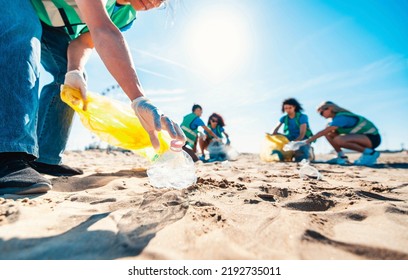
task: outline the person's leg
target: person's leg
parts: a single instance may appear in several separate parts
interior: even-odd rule
[[[207,138],[203,141],[202,146],[202,153],[204,156],[205,151],[208,147],[211,142],[211,141],[210,137],[205,137]]]
[[[57,28],[49,27],[43,24],[41,60],[44,69],[52,75],[54,79],[50,84],[44,86],[41,91],[39,109],[38,113],[39,117],[37,130],[39,150],[39,158],[31,165],[39,172],[56,176],[66,176],[82,174],[83,172],[76,168],[72,168],[60,164],[62,160],[62,155],[65,149],[71,128],[74,112],[70,107],[61,100],[60,95],[60,88],[64,81],[67,70],[67,51],[68,45],[71,39],[65,32]]]
[[[194,151],[189,148],[187,148],[189,147],[185,145],[181,148],[188,154],[189,154],[193,161],[194,162],[198,161],[199,159],[195,153],[194,152]]]
[[[371,148],[372,144],[369,138],[366,136],[362,134],[351,134],[347,135],[340,135],[334,138],[333,141],[334,142],[336,146],[356,151],[361,153],[367,148]]]
[[[328,134],[325,136],[327,140],[330,144],[335,150],[337,153],[341,152],[341,148],[334,139],[338,137],[339,135],[339,134],[335,132],[331,132],[333,133]]]
[[[347,156],[344,153],[341,148],[343,148],[342,147],[338,141],[338,140],[340,136],[337,132],[331,132],[330,134],[326,135],[326,138],[330,144],[335,150],[337,153],[337,157],[329,160],[328,159],[327,163],[332,163],[336,164],[345,165],[350,163]]]
[[[204,136],[196,137],[198,138],[198,142],[200,149],[200,150],[203,156],[204,154],[204,137],[206,136],[202,135]]]
[[[51,182],[42,176],[28,165],[28,161],[38,156],[37,135],[36,135],[38,99],[40,46],[41,28],[39,21],[29,0],[16,0],[7,2],[7,10],[0,18],[0,70],[1,74],[0,89],[0,195],[8,193],[23,194],[48,192],[51,188]]]
[[[381,138],[380,135],[357,135],[364,140],[363,141],[362,145],[363,144],[365,148],[363,149],[362,154],[355,162],[354,160],[354,164],[358,165],[371,166],[375,164],[380,155],[379,151],[375,151],[375,148],[377,148],[381,142]],[[366,139],[367,137],[368,141],[367,143]]]

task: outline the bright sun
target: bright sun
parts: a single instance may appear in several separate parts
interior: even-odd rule
[[[250,37],[249,28],[246,22],[245,14],[241,11],[229,7],[224,9],[217,8],[211,11],[204,11],[194,19],[188,29],[186,40],[187,40],[187,49],[191,66],[205,78],[212,82],[220,82],[232,76],[239,70],[244,67],[249,55],[251,42]]]

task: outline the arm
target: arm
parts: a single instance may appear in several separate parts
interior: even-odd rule
[[[321,137],[331,133],[337,129],[339,127],[333,126],[329,126],[324,129],[320,131],[316,134],[310,138],[306,140],[306,143],[310,144],[312,142]]]
[[[131,56],[124,38],[119,30],[111,21],[106,11],[102,0],[75,0],[81,12],[81,14],[89,29],[94,44],[97,51],[108,70],[116,80],[129,98],[133,100],[139,97],[143,96],[143,91],[138,79],[134,65]]]
[[[213,131],[206,126],[202,126],[203,129],[214,138],[218,140],[219,140],[219,137],[216,135],[215,134]]]
[[[278,132],[280,128],[282,125],[282,124],[280,121],[275,127],[272,133],[272,135],[274,135],[278,134]]]
[[[93,43],[92,38],[89,32],[83,34],[76,39],[70,42],[68,49],[67,55],[68,59],[68,67],[67,71],[78,70],[81,72],[84,72],[86,62],[87,62],[91,54],[94,47]]]
[[[89,58],[92,52],[93,46],[92,39],[88,31],[88,33],[83,34],[76,39],[70,42],[67,52],[67,59],[68,61],[67,72],[65,76],[64,84],[77,89],[81,92],[81,96],[83,101],[83,110],[85,111],[87,108],[87,100],[86,96],[87,88],[87,84],[84,72],[85,68],[85,65]]]
[[[139,82],[133,62],[125,40],[118,28],[112,22],[109,17],[105,8],[103,0],[75,0],[81,12],[82,17],[88,27],[96,50],[107,68],[126,94],[132,101],[132,107],[144,128],[149,135],[152,145],[155,149],[159,149],[160,145],[157,134],[162,128],[168,132],[173,139],[185,141],[184,135],[179,126],[166,116],[160,112],[158,108],[151,103],[148,99],[144,98],[143,90]]]
[[[301,124],[300,126],[300,130],[299,135],[296,139],[293,140],[295,141],[299,141],[303,140],[303,139],[305,136],[307,128],[307,124],[303,123],[305,124]]]

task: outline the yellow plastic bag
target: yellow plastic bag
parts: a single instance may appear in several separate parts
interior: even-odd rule
[[[132,150],[152,161],[157,154],[161,155],[169,149],[171,139],[167,132],[163,131],[158,133],[160,143],[160,147],[159,151],[155,151],[151,144],[149,136],[134,113],[130,106],[123,103],[92,92],[87,92],[87,110],[83,111],[83,102],[79,91],[63,84],[61,91],[61,99],[77,112],[84,126],[98,136],[102,140],[112,145],[126,149]]]
[[[281,135],[273,135],[266,133],[263,144],[261,149],[260,156],[261,160],[268,162],[285,161],[292,161],[292,156],[293,158],[294,152],[292,151],[284,151],[283,148],[286,144],[290,142],[285,136]]]

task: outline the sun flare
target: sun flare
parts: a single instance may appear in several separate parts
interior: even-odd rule
[[[247,26],[245,16],[241,11],[234,10],[230,7],[227,9],[215,9],[203,12],[195,18],[189,27],[186,38],[187,40],[187,52],[191,66],[205,78],[210,81],[217,82],[224,80],[233,75],[239,70],[243,68],[247,60],[251,43],[248,24]]]

